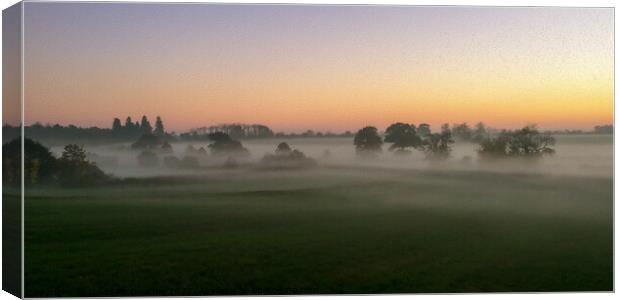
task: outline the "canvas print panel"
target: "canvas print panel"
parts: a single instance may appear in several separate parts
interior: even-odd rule
[[[25,148],[24,291],[26,297],[63,297],[513,292],[607,291],[613,290],[613,8],[429,6],[251,5],[124,3],[29,3],[24,4],[24,100]],[[19,142],[20,122],[8,122],[5,115],[3,151],[9,153],[11,140]],[[2,159],[5,172],[14,159]]]

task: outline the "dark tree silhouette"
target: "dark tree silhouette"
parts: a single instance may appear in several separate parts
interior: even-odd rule
[[[275,151],[277,155],[278,154],[287,154],[291,152],[292,150],[290,146],[287,143],[283,142],[279,144],[278,145]]]
[[[142,116],[141,122],[140,125],[140,129],[143,133],[147,134],[151,134],[152,132],[152,127],[146,116]]]
[[[418,125],[417,131],[418,135],[422,138],[424,138],[429,135],[431,134],[431,132],[430,125],[426,123],[422,123]]]
[[[116,132],[122,130],[122,126],[121,121],[119,118],[114,118],[112,126],[112,130]]]
[[[70,144],[65,146],[61,157],[58,161],[59,168],[58,169],[58,177],[61,184],[68,185],[73,185],[77,186],[93,184],[102,182],[108,179],[107,175],[93,163],[86,159],[86,152],[81,146],[74,144]]]
[[[485,123],[480,122],[476,124],[472,134],[472,141],[478,142],[478,143],[489,137],[489,134],[484,124]]]
[[[56,160],[48,148],[37,142],[27,138],[24,138],[24,152],[25,156],[24,163],[24,184],[32,184],[46,182],[53,180],[56,172]],[[21,163],[22,152],[21,141],[19,138],[11,141],[3,146],[3,182],[14,185],[20,185],[22,172]]]
[[[550,155],[556,153],[552,147],[555,143],[555,139],[549,134],[540,133],[534,125],[526,126],[521,129],[513,131],[503,130],[496,138],[487,137],[480,142],[480,147],[478,151],[479,155],[483,158],[510,157],[540,157],[544,155]]]
[[[110,178],[94,164],[86,159],[86,154],[82,147],[72,144],[66,146],[60,159],[56,159],[46,147],[39,143],[25,137],[24,142],[24,151],[25,155],[24,164],[24,184],[51,183],[58,182],[64,185],[84,185],[104,182]],[[18,138],[2,146],[3,147],[3,181],[12,184],[19,184],[21,181],[21,142]]]
[[[242,146],[241,142],[232,139],[228,134],[221,132],[216,132],[209,134],[209,138],[214,142],[208,145],[213,155],[243,156],[249,155],[249,151]]]
[[[155,128],[153,132],[153,134],[161,136],[163,136],[165,133],[163,122],[160,116],[157,116],[156,119]]]
[[[452,128],[452,132],[455,138],[459,140],[466,141],[472,141],[473,131],[465,121],[464,123],[458,124],[454,124]]]
[[[86,161],[86,153],[82,147],[78,145],[74,144],[70,144],[66,146],[65,146],[62,154],[61,159],[70,162],[76,162],[81,163]]]
[[[302,152],[298,150],[292,149],[287,143],[283,142],[276,147],[275,154],[267,154],[262,158],[261,163],[261,167],[265,168],[276,169],[290,169],[305,168],[312,167],[316,165],[316,161],[312,158],[308,157]]]
[[[424,145],[423,149],[427,158],[431,160],[443,160],[449,157],[452,150],[450,145],[453,143],[451,131],[448,124],[442,125],[442,129],[441,133],[432,133],[427,136],[424,141]]]
[[[405,149],[409,147],[414,148],[419,148],[422,144],[422,140],[417,134],[416,130],[415,125],[411,124],[412,125],[398,122],[391,125],[386,129],[385,136],[385,142],[394,143],[390,146],[389,150],[394,150],[396,149],[401,152],[405,151]]]
[[[354,138],[354,144],[356,148],[356,152],[361,155],[370,154],[374,154],[381,151],[381,147],[383,143],[382,138],[380,137],[376,128],[371,126],[367,126],[359,130],[356,134]]]
[[[132,130],[134,128],[134,124],[131,117],[129,115],[126,119],[124,128],[127,130]]]

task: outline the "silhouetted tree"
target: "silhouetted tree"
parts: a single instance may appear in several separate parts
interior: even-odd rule
[[[363,155],[368,154],[374,154],[381,151],[381,147],[383,142],[376,128],[371,126],[367,126],[359,130],[356,134],[354,138],[354,144],[356,148],[356,152]]]
[[[24,171],[23,175],[25,184],[32,184],[46,182],[53,180],[56,172],[56,160],[48,148],[37,142],[27,138],[24,138],[24,152],[25,156],[24,163]],[[16,138],[3,146],[3,182],[14,185],[20,185],[22,174],[21,158],[22,156],[21,139]]]
[[[292,150],[290,146],[287,143],[283,142],[279,144],[278,145],[275,151],[277,155],[278,154],[287,154],[291,152]]]
[[[417,130],[418,135],[422,138],[424,138],[429,135],[431,134],[431,132],[430,125],[426,123],[420,123]]]
[[[407,147],[415,148],[419,148],[422,144],[422,140],[417,134],[416,130],[415,125],[411,124],[412,125],[398,122],[391,125],[386,129],[385,134],[385,142],[394,143],[390,146],[389,150],[393,150],[397,149],[402,153]]]
[[[304,153],[300,151],[295,149],[291,149],[289,145],[283,142],[278,145],[275,151],[275,154],[267,154],[262,158],[261,163],[261,167],[275,169],[287,169],[306,168],[311,167],[316,165],[316,161],[314,159],[307,157]]]
[[[508,146],[509,152],[512,155],[527,156],[534,156],[542,154],[552,154],[556,151],[550,147],[555,144],[555,139],[551,136],[547,134],[541,134],[534,125],[531,125],[515,131],[509,135],[510,138]]]
[[[207,146],[211,149],[212,154],[217,155],[225,155],[244,156],[249,155],[249,151],[242,146],[241,142],[232,139],[228,134],[220,132],[216,132],[208,135],[213,142]]]
[[[442,160],[448,158],[452,149],[451,148],[450,144],[454,143],[451,137],[451,131],[448,124],[442,125],[442,129],[441,133],[432,133],[425,138],[424,143],[424,151],[426,155],[427,159],[436,160]]]
[[[151,134],[152,132],[152,127],[146,116],[142,116],[141,122],[140,125],[140,129],[143,133],[147,134]]]
[[[473,131],[465,121],[464,123],[458,124],[453,125],[452,132],[455,138],[464,141],[472,141]]]
[[[153,134],[161,136],[165,134],[163,122],[160,116],[157,116],[156,119],[155,128],[153,132]]]
[[[78,145],[74,144],[70,144],[66,146],[65,145],[61,158],[63,160],[71,162],[77,162],[81,163],[86,161],[86,153],[82,147]]]
[[[480,142],[485,139],[488,138],[489,134],[484,124],[485,123],[480,122],[476,124],[472,134],[472,141],[479,142]]]
[[[534,125],[530,126],[526,126],[521,129],[513,131],[502,131],[497,137],[493,138],[487,137],[480,142],[480,147],[478,151],[481,157],[485,158],[492,157],[539,157],[543,155],[549,155],[556,152],[552,147],[555,143],[555,139],[548,134],[540,133]]]
[[[121,121],[119,118],[114,118],[112,126],[112,130],[116,132],[122,130],[122,126]]]
[[[134,124],[131,117],[129,115],[126,119],[125,124],[125,129],[129,131],[133,129],[134,128]]]
[[[93,184],[102,182],[108,179],[107,175],[93,163],[86,159],[86,153],[81,146],[74,144],[70,144],[65,146],[61,157],[58,161],[59,168],[58,169],[58,177],[60,182],[65,185],[73,185],[77,186]]]

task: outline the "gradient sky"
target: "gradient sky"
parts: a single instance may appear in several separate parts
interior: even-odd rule
[[[278,131],[298,131],[306,129],[339,131],[354,130],[366,125],[374,125],[383,130],[391,122],[429,123],[436,129],[442,122],[483,121],[493,127],[517,127],[531,122],[548,129],[568,128],[589,129],[594,125],[613,122],[613,8],[557,8],[365,6],[222,5],[202,4],[76,3],[30,3],[25,3],[25,123],[42,122],[110,127],[113,117],[161,116],[169,129],[180,131],[195,127],[226,122],[262,123]]]

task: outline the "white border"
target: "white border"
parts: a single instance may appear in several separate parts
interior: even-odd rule
[[[92,2],[173,2],[179,3],[198,2],[239,3],[273,3],[306,4],[369,4],[420,5],[464,5],[497,6],[559,6],[582,7],[616,7],[616,1],[606,1],[594,0],[590,1],[568,0],[540,0],[536,1],[528,0],[504,0],[500,1],[480,0],[443,0],[439,1],[427,0],[388,0],[384,1],[374,0],[298,0],[278,1],[240,0],[232,1],[228,0],[210,1],[154,0],[149,1],[129,0],[122,1],[88,1]],[[420,294],[364,296],[300,296],[306,299],[321,299],[337,297],[341,299],[366,299],[370,298],[377,299],[407,299],[415,297],[419,299],[452,299],[456,297],[460,299],[475,299],[482,297],[489,299],[521,299],[526,297],[554,299],[580,299],[586,297],[595,299],[610,298],[616,296],[612,293],[544,293],[538,294],[523,293],[519,294],[460,294],[456,295],[440,294]],[[18,2],[14,0],[2,0],[0,6],[3,10]],[[618,236],[617,223],[614,221],[614,259],[618,249],[615,245]],[[618,163],[615,158],[620,152],[619,148],[614,148],[614,177],[615,179]],[[48,1],[39,1],[27,0],[24,2],[85,2],[76,0]],[[16,298],[1,290],[0,300]],[[234,300],[251,298],[249,297],[204,297],[208,298],[224,298]],[[615,276],[615,259],[614,261],[614,288],[618,286],[618,276]],[[23,59],[22,55],[22,98],[24,92],[23,77],[24,79]],[[269,300],[281,299],[283,297],[260,297]],[[24,47],[23,42],[23,9],[22,12],[22,52]],[[615,191],[620,184],[614,180],[614,199]],[[618,25],[614,24],[614,34],[616,37],[618,30]],[[614,68],[615,66],[615,56],[619,53],[614,47]],[[162,299],[151,297],[140,297],[140,299]],[[170,299],[186,299],[186,297],[170,297]],[[22,233],[23,231],[23,200],[22,202]],[[614,203],[614,217],[618,208]],[[614,71],[614,82],[618,82]],[[22,100],[22,122],[24,119]],[[618,132],[614,131],[614,141]],[[617,114],[614,109],[614,121]],[[22,253],[22,271],[23,269],[23,251]],[[24,246],[22,237],[22,251]],[[71,298],[75,299],[88,299],[86,298]],[[0,271],[0,283],[2,277]],[[22,293],[23,291],[23,279],[22,281]],[[614,100],[615,98],[615,87],[614,89]],[[2,109],[0,105],[0,115]]]

